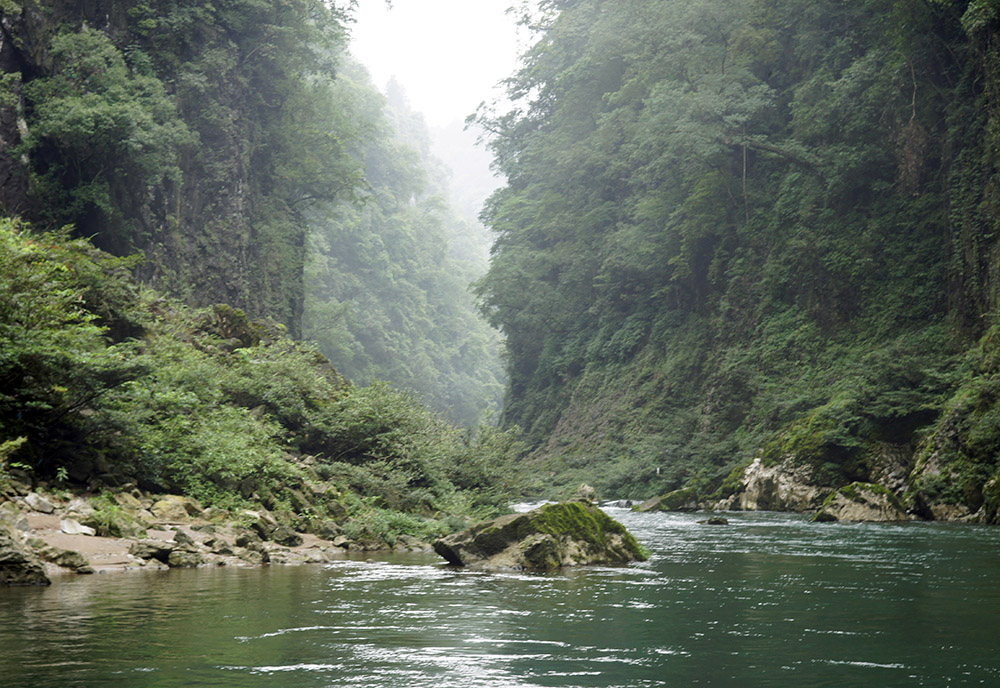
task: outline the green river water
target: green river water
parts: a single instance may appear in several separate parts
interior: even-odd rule
[[[60,581],[48,589],[0,589],[0,687],[195,686],[564,687],[659,686],[891,686],[1000,685],[1000,529],[952,524],[810,524],[801,516],[762,513],[728,514],[730,526],[700,526],[698,514],[637,514],[609,508],[654,554],[648,562],[624,568],[592,568],[553,575],[491,574],[446,568],[432,555],[388,555],[317,566],[182,570],[80,576]]]

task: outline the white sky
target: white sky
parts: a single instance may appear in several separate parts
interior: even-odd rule
[[[517,64],[518,34],[513,18],[504,13],[513,0],[392,0],[392,8],[387,8],[385,0],[359,0],[355,23],[351,25],[353,54],[368,68],[376,85],[382,90],[392,75],[404,87],[412,107],[423,114],[429,125],[442,126],[471,114],[481,102],[491,100],[497,92],[492,89],[498,81],[512,74]]]

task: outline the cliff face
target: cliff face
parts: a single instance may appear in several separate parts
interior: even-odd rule
[[[332,55],[343,49],[342,16],[318,1],[279,7],[245,1],[221,5],[160,0],[140,4],[115,0],[84,2],[32,1],[0,6],[0,66],[5,78],[0,113],[0,205],[6,214],[19,214],[41,226],[74,223],[77,235],[92,237],[95,244],[118,255],[140,251],[148,257],[140,276],[196,305],[223,302],[282,321],[298,335],[302,316],[305,225],[301,212],[314,199],[333,199],[354,186],[354,171],[340,142],[318,144],[321,98],[309,99],[333,73]],[[329,132],[334,126],[328,111],[322,115]]]

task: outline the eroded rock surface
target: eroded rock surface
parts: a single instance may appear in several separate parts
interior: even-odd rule
[[[832,488],[816,486],[813,470],[810,466],[796,463],[791,459],[787,459],[779,464],[766,466],[758,457],[746,470],[743,477],[741,491],[728,502],[718,507],[745,510],[790,511],[799,512],[817,509],[831,492]]]
[[[871,483],[855,482],[841,488],[829,496],[812,520],[823,522],[830,521],[879,522],[905,521],[910,518],[898,498],[883,485]]]
[[[20,540],[16,535],[0,524],[0,586],[11,585],[49,585],[51,581],[46,574],[44,566],[37,556],[22,544]]]
[[[576,501],[547,505],[525,513],[506,515],[435,542],[434,550],[452,564],[487,569],[517,569],[549,571],[563,567],[602,564],[622,564],[644,560],[646,556],[633,536],[619,523],[592,504]]]

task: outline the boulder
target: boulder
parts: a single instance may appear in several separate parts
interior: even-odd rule
[[[637,506],[632,508],[636,511],[642,512],[657,511],[693,511],[699,509],[698,496],[697,491],[693,488],[686,488],[671,492],[661,496],[650,499]]]
[[[158,520],[170,522],[183,522],[201,514],[202,508],[196,501],[190,498],[178,495],[166,495],[152,505],[149,509]]]
[[[909,520],[909,517],[899,499],[882,484],[855,482],[841,488],[829,496],[813,518],[816,522],[849,521],[887,522]]]
[[[145,508],[140,499],[133,494],[126,492],[119,492],[115,494],[114,498],[117,504],[131,513],[135,513]],[[166,498],[160,501],[165,501],[170,498]]]
[[[263,540],[267,540],[271,539],[271,535],[278,526],[277,520],[268,512],[263,510],[259,511],[252,511],[248,510],[241,513],[242,518],[246,520],[250,528]]]
[[[12,526],[22,517],[21,512],[17,504],[11,501],[0,502],[0,525],[4,525]]]
[[[707,519],[698,521],[699,524],[710,525],[728,525],[729,521],[725,517],[717,516],[712,516]]]
[[[25,503],[33,510],[39,512],[47,514],[52,514],[56,508],[48,499],[36,493],[32,492],[27,495],[24,499]]]
[[[130,545],[129,550],[130,554],[140,559],[147,560],[154,559],[165,564],[168,563],[169,557],[176,547],[175,543],[161,540],[148,539],[134,542]]]
[[[32,539],[27,542],[34,548],[39,557],[56,565],[73,570],[77,573],[86,574],[94,573],[94,570],[85,556],[79,552],[60,548],[38,539]]]
[[[85,535],[92,536],[96,535],[96,530],[91,527],[83,525],[76,520],[69,518],[65,518],[60,521],[60,529],[62,533],[73,535]]]
[[[18,537],[0,525],[0,586],[17,585],[37,585],[42,586],[52,584],[46,573],[44,566],[36,555],[23,547]]]
[[[251,565],[261,565],[270,561],[269,553],[265,550],[256,550],[240,548],[235,549],[235,555],[240,559]]]
[[[422,552],[429,551],[429,546],[424,542],[413,536],[402,534],[397,538],[393,548],[394,551],[405,552]]]
[[[343,529],[332,520],[322,520],[311,523],[312,532],[319,537],[331,541],[343,534]]]
[[[197,551],[197,544],[191,536],[185,531],[177,528],[173,533],[173,539],[178,548],[184,549],[188,551]]]
[[[303,538],[290,527],[281,525],[275,528],[271,534],[271,540],[278,544],[288,547],[296,547],[303,544]]]
[[[88,500],[81,498],[75,498],[69,502],[66,508],[66,512],[67,517],[81,522],[94,514],[95,510]]]
[[[235,539],[235,546],[261,552],[265,550],[263,541],[255,531],[248,529],[241,529],[237,531]]]
[[[193,568],[201,565],[205,563],[205,559],[200,553],[174,549],[169,555],[166,563],[172,568]]]
[[[574,500],[596,503],[598,500],[597,490],[588,484],[581,484],[575,492],[572,498]]]
[[[209,539],[205,540],[203,544],[214,554],[225,556],[229,556],[235,554],[229,543],[224,539],[220,537],[210,537]]]
[[[435,551],[453,565],[490,569],[520,569],[549,571],[568,566],[604,564],[623,564],[646,559],[646,555],[634,537],[619,523],[592,504],[575,501],[547,505],[525,513],[506,515],[488,522],[478,524],[464,531],[437,541],[433,545]]]

